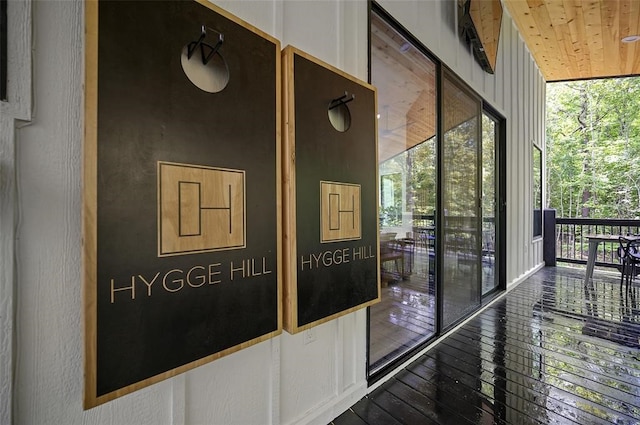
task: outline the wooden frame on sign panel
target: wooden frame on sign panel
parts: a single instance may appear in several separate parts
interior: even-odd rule
[[[107,1],[86,1],[86,75],[83,214],[84,270],[85,410],[278,335],[282,330],[281,236],[281,48],[278,40],[208,2],[201,0],[189,2]]]
[[[283,160],[284,296],[284,329],[291,333],[296,333],[373,304],[380,300],[379,240],[378,219],[378,173],[376,99],[377,93],[375,87],[288,45],[283,51],[283,116],[284,124]]]

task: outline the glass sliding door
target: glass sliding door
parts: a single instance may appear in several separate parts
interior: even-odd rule
[[[498,135],[498,127],[499,123],[486,113],[483,113],[482,118],[482,261],[482,295],[484,296],[495,290],[498,285],[496,266],[497,227],[496,214],[498,204],[496,195],[497,191],[496,168],[496,151]]]
[[[374,373],[433,336],[436,331],[435,247],[436,169],[437,67],[432,61],[378,15],[371,13],[371,82],[377,87],[378,107],[379,182],[380,252],[380,262],[382,286],[382,301],[369,309],[369,372]]]
[[[481,302],[481,280],[480,276],[482,232],[480,192],[482,179],[480,171],[481,133],[481,101],[449,72],[442,72],[442,124],[443,128],[441,174],[441,229],[437,234],[441,235],[442,247],[442,271],[441,275],[442,329],[447,329],[479,307]]]
[[[450,71],[427,53],[415,40],[392,23],[393,19],[372,2],[370,35],[371,83],[377,87],[378,114],[379,192],[381,302],[368,308],[368,345],[369,382],[373,382],[412,353],[477,310],[485,299],[505,287],[505,203],[504,160],[506,123],[502,117]]]

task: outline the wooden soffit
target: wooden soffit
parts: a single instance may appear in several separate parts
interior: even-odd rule
[[[640,75],[640,41],[626,43],[621,41],[624,37],[640,35],[640,0],[502,0],[511,15],[542,73],[547,82],[558,81]]]

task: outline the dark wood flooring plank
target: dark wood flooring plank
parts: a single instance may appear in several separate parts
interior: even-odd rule
[[[388,425],[402,425],[402,423],[395,419],[387,412],[374,403],[369,397],[366,397],[351,407],[353,411],[356,414],[368,424],[375,425],[373,424]]]
[[[335,420],[337,425],[385,424],[389,423],[462,425],[491,423],[512,425],[573,424],[640,424],[640,339],[640,312],[637,299],[620,296],[618,280],[594,274],[595,285],[584,287],[584,271],[545,268],[530,277],[430,350],[415,362]],[[413,330],[416,337],[434,325],[433,294],[412,295],[412,285],[423,290],[428,286],[423,282],[398,282],[397,287],[389,288],[389,311],[379,310],[372,317],[372,323],[390,322],[392,312],[396,324],[381,332],[377,344],[411,344],[411,338],[405,339]]]
[[[441,387],[434,381],[425,380],[424,378],[409,371],[402,371],[396,377],[397,379],[417,392],[422,394],[427,397],[433,405],[433,410],[437,416],[438,423],[443,424],[453,424],[457,425],[468,424],[477,424],[483,415],[475,405],[460,402],[460,398],[451,396],[451,392]]]
[[[583,355],[579,357],[567,355],[557,346],[547,344],[547,347],[539,347],[519,341],[512,341],[505,345],[505,351],[510,354],[512,359],[520,357],[528,349],[531,354],[527,356],[527,360],[537,355],[549,373],[562,373],[576,378],[566,380],[580,385],[585,381],[591,381],[587,385],[594,389],[604,386],[601,390],[621,400],[626,400],[630,397],[634,399],[640,396],[640,387],[634,386],[638,379],[615,372],[616,368],[610,364],[599,366],[595,365],[587,356]],[[467,334],[468,329],[462,329],[457,336],[447,342],[464,351],[468,346],[468,342],[461,342],[455,338],[466,335],[476,335],[478,331],[471,331]],[[481,342],[484,348],[491,353],[493,348],[485,342]]]
[[[441,424],[435,402],[425,395],[410,387],[396,377],[389,381],[391,384],[386,386],[386,390],[395,396],[403,400],[418,410],[426,417],[430,423]]]
[[[592,343],[589,339],[583,339],[578,343],[567,342],[573,334],[569,333],[558,335],[558,340],[564,342],[551,345],[547,343],[552,348],[548,350],[557,353],[593,364],[595,362],[602,367],[601,371],[605,374],[609,371],[615,371],[614,378],[628,382],[632,384],[637,382],[640,377],[640,361],[637,356],[638,350],[629,350],[625,347],[621,347],[620,350],[607,349]],[[531,344],[531,336],[523,335],[523,331],[519,331],[524,325],[513,320],[504,319],[512,322],[505,330],[508,335],[500,338],[503,342],[514,345],[518,343]],[[475,323],[461,328],[460,335],[482,335],[490,338],[492,333],[485,330],[486,326]],[[484,319],[478,318],[479,322]]]
[[[543,424],[554,423],[563,424],[574,423],[568,418],[548,409],[549,405],[545,401],[545,395],[525,386],[520,383],[502,379],[502,385],[496,385],[487,377],[480,377],[485,385],[493,387],[494,403],[496,410],[502,409],[509,412],[510,424],[516,423],[527,424]],[[466,378],[464,374],[451,368],[440,367],[433,369],[433,364],[426,360],[423,364],[416,364],[412,365],[412,371],[421,376],[436,376],[435,380],[438,385],[447,388],[455,388],[459,382],[469,386],[468,379],[478,379],[474,377]],[[562,411],[561,406],[554,406],[556,411]],[[483,382],[478,382],[481,387]]]
[[[330,423],[333,425],[368,425],[368,423],[358,416],[352,409],[349,409],[336,418]]]
[[[597,386],[593,381],[590,385],[575,378],[572,383],[570,373],[563,373],[558,376],[552,374],[549,368],[544,368],[544,383],[561,391],[564,395],[563,401],[570,394],[574,399],[587,401],[599,417],[610,418],[618,418],[623,421],[628,420],[640,420],[640,408],[634,402],[635,397],[623,396],[623,401],[610,396],[611,390],[605,394],[597,388],[592,389]],[[531,362],[532,356],[530,352],[519,350],[507,344],[507,350],[511,355],[509,356],[510,362],[506,370],[515,371],[526,376],[532,372],[527,367]],[[468,333],[468,339],[461,345],[468,346],[470,340],[478,336],[474,333]],[[466,331],[461,329],[457,334],[451,336],[452,341],[461,337]],[[539,364],[545,364],[541,359]]]
[[[518,370],[514,368],[506,369],[497,366],[493,372],[482,373],[479,378],[489,385],[494,384],[495,393],[501,392],[506,406],[532,418],[543,423],[552,419],[557,423],[573,423],[575,414],[574,404],[565,402],[570,401],[575,397],[567,393],[565,399],[561,400],[550,399],[546,390],[547,386],[534,379],[529,378],[525,370]],[[608,423],[608,421],[589,414],[575,422],[580,424],[585,423],[593,424],[600,423]],[[441,367],[440,373],[452,375],[459,379],[461,374],[453,370]],[[491,377],[495,375],[499,377],[494,383]],[[428,368],[428,362],[421,367]],[[448,379],[454,379],[451,375]]]
[[[506,351],[517,356],[525,352],[531,352],[530,357],[539,356],[542,362],[550,373],[560,370],[564,373],[576,377],[572,382],[582,385],[582,381],[587,380],[593,382],[585,384],[596,390],[599,386],[607,386],[602,391],[615,394],[616,398],[624,400],[628,397],[636,397],[640,394],[640,390],[637,386],[638,378],[635,373],[635,367],[631,364],[639,361],[623,361],[617,357],[615,352],[610,352],[608,358],[595,362],[591,350],[600,351],[597,347],[592,347],[584,340],[574,349],[566,349],[564,343],[553,342],[557,338],[547,338],[537,346],[518,337],[505,339]],[[488,336],[483,329],[461,329],[456,338],[467,336],[476,339],[478,335]],[[559,336],[557,340],[566,341],[568,337]],[[460,342],[460,345],[466,345],[468,342]]]
[[[551,317],[563,318],[576,320],[588,328],[591,327],[596,330],[601,329],[613,329],[614,333],[618,333],[620,337],[625,336],[637,336],[639,331],[638,326],[638,321],[640,317],[636,310],[636,320],[632,320],[621,313],[603,312],[603,308],[598,308],[599,301],[587,302],[582,299],[581,304],[577,304],[573,307],[569,306],[559,307],[555,300],[537,299],[533,298],[530,303],[532,308],[527,310],[536,313],[547,314]],[[514,310],[501,306],[498,311],[522,317],[527,311]],[[631,341],[630,347],[638,348],[638,341]],[[624,339],[617,339],[616,343],[624,342]],[[605,306],[605,310],[610,310],[612,307]],[[606,344],[609,343],[604,339],[601,341]],[[618,300],[615,302],[619,303],[622,301]]]
[[[566,380],[571,376],[566,373],[556,375],[551,373],[550,368],[545,368],[542,380],[532,380],[532,385],[553,387],[563,395],[562,402],[572,398],[578,401],[582,400],[592,406],[590,410],[597,411],[600,417],[615,417],[620,416],[622,420],[629,419],[629,416],[636,418],[637,407],[634,407],[634,397],[625,396],[627,404],[623,401],[617,400],[609,395],[611,391],[598,390],[598,387],[594,390],[583,383],[575,384]],[[532,373],[531,369],[527,365],[529,357],[516,354],[510,355],[510,362],[505,369],[510,373],[514,373],[519,374],[528,380]]]
[[[391,392],[387,391],[387,387],[396,385],[397,381],[393,380],[387,383],[370,395],[373,402],[389,413],[396,419],[402,423],[408,425],[426,425],[435,423],[419,410],[413,407],[412,404],[405,401],[401,398],[396,396]]]

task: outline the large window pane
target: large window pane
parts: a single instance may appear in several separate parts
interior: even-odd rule
[[[481,296],[479,281],[480,248],[479,191],[480,185],[478,169],[480,146],[480,101],[462,88],[449,73],[443,73],[443,118],[444,132],[443,136],[442,163],[443,254],[442,279],[442,326],[444,330],[480,306]]]
[[[532,153],[533,197],[533,237],[542,237],[542,150],[537,146],[533,144]]]
[[[496,193],[496,141],[498,136],[497,131],[498,123],[485,113],[482,117],[482,296],[492,291],[497,287],[498,283],[496,272],[496,243],[497,237],[496,228],[496,208],[497,204]]]
[[[378,119],[380,190],[380,205],[382,301],[370,308],[370,340],[369,361],[373,372],[433,335],[436,329],[435,278],[435,232],[434,213],[436,209],[436,65],[384,21],[374,14],[372,18],[371,37],[371,64],[372,82],[378,89],[379,115]]]

